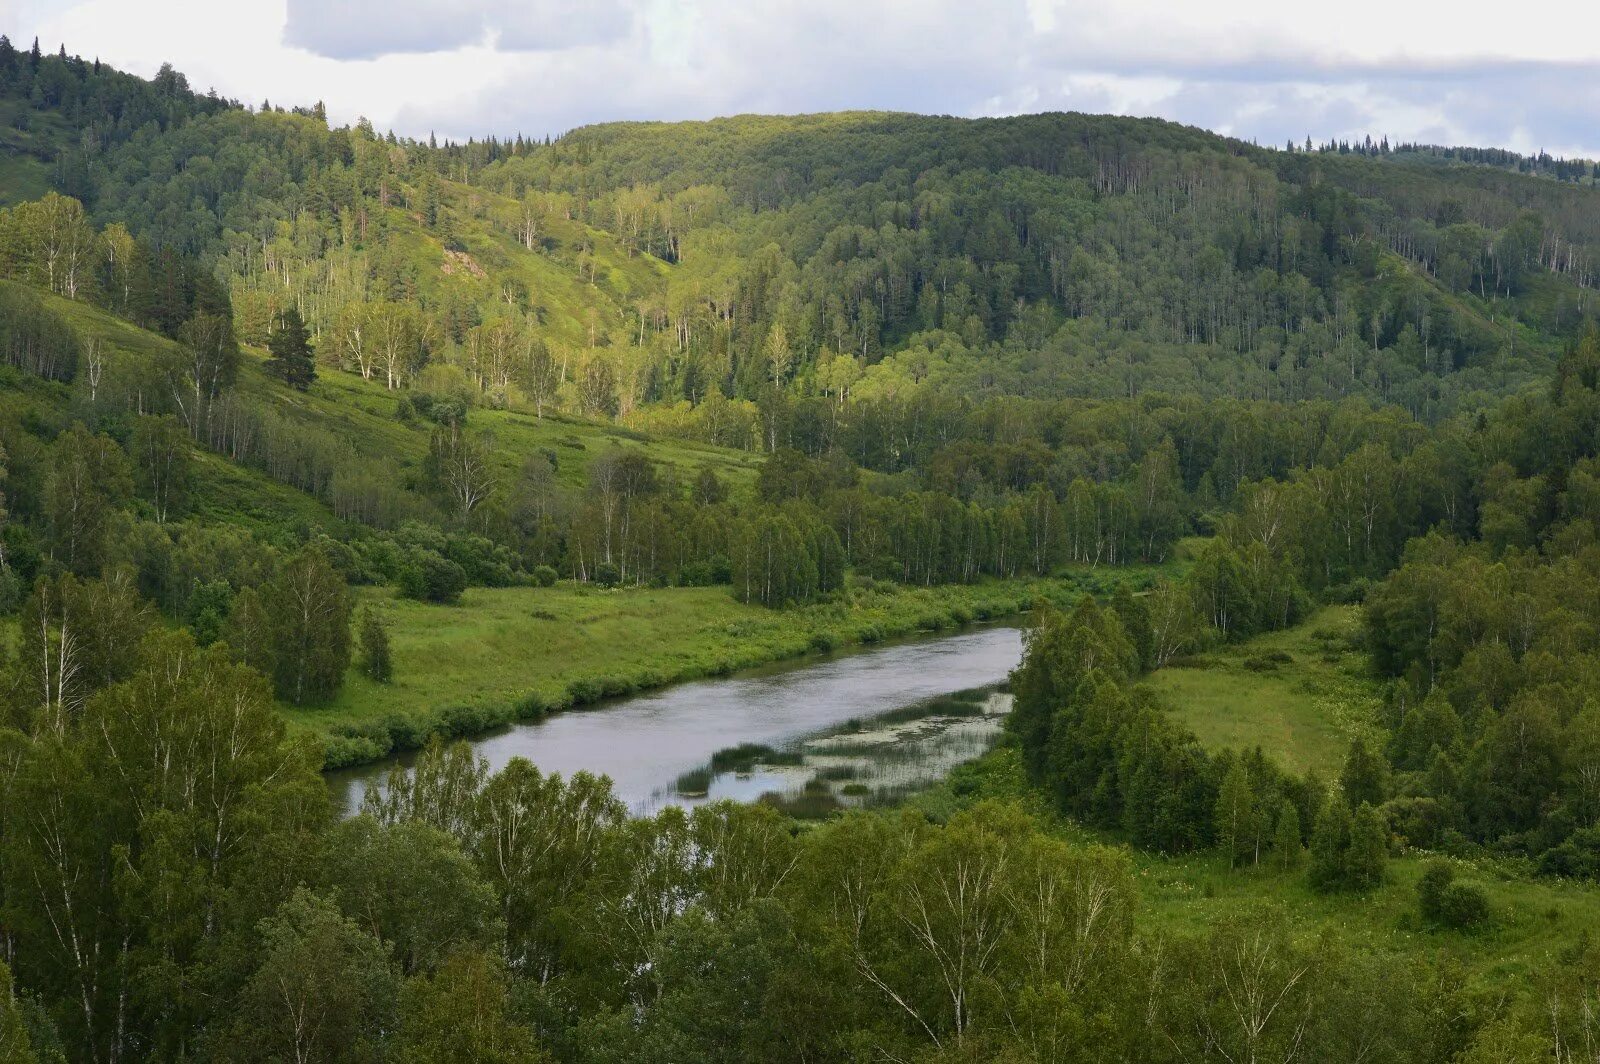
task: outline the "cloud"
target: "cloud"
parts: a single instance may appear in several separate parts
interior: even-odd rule
[[[1600,7],[1557,0],[1521,0],[1515,20],[1484,0],[1459,0],[1445,20],[1432,0],[1340,0],[1339,17],[1277,0],[1121,0],[1113,6],[1091,0],[687,0],[167,0],[22,0],[23,33],[148,74],[168,58],[198,85],[248,100],[325,101],[336,121],[364,116],[407,135],[453,137],[558,133],[577,125],[615,119],[686,119],[750,111],[787,113],[852,108],[890,109],[977,116],[1059,109],[1160,116],[1267,143],[1366,135],[1600,156]]]
[[[324,57],[341,60],[372,59],[390,55],[451,52],[464,47],[491,42],[503,50],[541,52],[608,43],[626,35],[633,21],[633,10],[627,0],[463,0],[446,4],[435,0],[288,0],[282,37],[285,43]]]

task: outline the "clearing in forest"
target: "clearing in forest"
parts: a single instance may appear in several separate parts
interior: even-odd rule
[[[1381,696],[1379,684],[1369,673],[1366,658],[1360,647],[1360,616],[1358,606],[1331,606],[1320,609],[1297,627],[1214,649],[1153,673],[1146,682],[1161,695],[1177,720],[1189,728],[1208,749],[1261,747],[1285,767],[1298,773],[1314,767],[1326,780],[1337,774],[1351,739],[1374,726]]]

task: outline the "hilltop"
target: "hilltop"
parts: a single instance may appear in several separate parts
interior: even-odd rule
[[[1269,150],[1166,121],[1060,114],[974,120],[872,112],[585,126],[550,142],[493,140],[441,145],[402,140],[367,127],[330,128],[319,108],[257,110],[193,94],[175,71],[145,83],[96,64],[12,51],[0,59],[0,107],[13,117],[6,199],[33,197],[47,181],[83,200],[94,219],[197,259],[227,283],[245,340],[262,344],[273,314],[291,304],[305,316],[327,359],[353,364],[359,326],[375,303],[415,306],[417,360],[460,371],[483,393],[517,400],[544,386],[493,353],[509,345],[546,351],[562,371],[548,402],[573,412],[754,449],[784,440],[819,450],[802,423],[851,398],[901,402],[927,396],[1111,397],[1153,393],[1285,399],[1354,397],[1397,404],[1426,419],[1483,406],[1540,378],[1591,316],[1600,244],[1600,189],[1519,171],[1505,153],[1400,149]],[[777,426],[757,424],[775,392],[798,404]]]

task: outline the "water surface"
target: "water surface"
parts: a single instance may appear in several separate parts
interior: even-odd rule
[[[525,757],[544,771],[568,775],[580,770],[611,776],[618,796],[635,812],[648,812],[666,801],[681,801],[673,784],[683,774],[705,765],[715,751],[745,743],[761,743],[781,750],[850,721],[863,721],[949,692],[998,684],[1017,665],[1022,652],[1021,630],[1008,626],[992,626],[815,658],[721,678],[680,684],[499,730],[471,743],[494,771],[516,757]],[[393,765],[390,761],[329,773],[329,783],[348,812],[358,808],[366,782],[382,779]],[[753,798],[760,782],[727,774],[714,781],[705,797]]]

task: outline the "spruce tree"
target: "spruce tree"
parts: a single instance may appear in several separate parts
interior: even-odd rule
[[[267,364],[267,370],[291,387],[305,391],[315,378],[316,372],[311,349],[309,331],[297,310],[291,307],[277,316],[274,329],[268,341],[268,348],[271,356]]]

